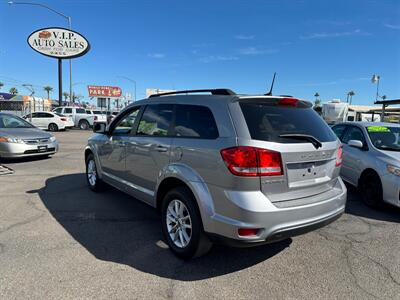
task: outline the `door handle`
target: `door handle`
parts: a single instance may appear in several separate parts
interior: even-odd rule
[[[155,148],[156,151],[161,152],[167,152],[168,150],[168,148],[161,145],[157,145]]]

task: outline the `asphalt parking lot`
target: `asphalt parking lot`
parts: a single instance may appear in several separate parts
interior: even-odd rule
[[[206,256],[189,262],[183,262],[172,255],[163,242],[159,218],[155,210],[112,188],[103,194],[95,194],[86,187],[84,172],[83,151],[87,139],[91,133],[77,130],[55,133],[60,142],[60,152],[48,159],[32,159],[20,161],[9,161],[3,164],[15,171],[0,176],[0,299],[160,299],[164,298],[195,299],[363,299],[400,299],[400,210],[390,207],[377,211],[367,208],[361,203],[356,191],[350,188],[347,211],[338,221],[320,230],[275,244],[246,249],[235,249],[217,246]]]

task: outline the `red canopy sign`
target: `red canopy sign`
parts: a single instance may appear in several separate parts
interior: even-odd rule
[[[122,96],[122,92],[121,88],[112,86],[90,86],[92,85],[88,86],[89,97],[120,97]]]

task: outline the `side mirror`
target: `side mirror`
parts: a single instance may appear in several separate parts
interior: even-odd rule
[[[348,145],[351,147],[362,149],[364,145],[363,144],[360,140],[349,140]]]
[[[106,128],[106,124],[104,123],[98,122],[100,123],[95,123],[93,127],[93,132],[102,134],[106,134],[107,132]]]

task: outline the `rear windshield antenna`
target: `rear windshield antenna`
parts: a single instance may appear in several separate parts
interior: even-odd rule
[[[272,82],[270,89],[271,90],[267,93],[263,95],[269,96],[272,96],[272,92],[275,80],[276,74],[276,72],[274,72],[274,74]]]

